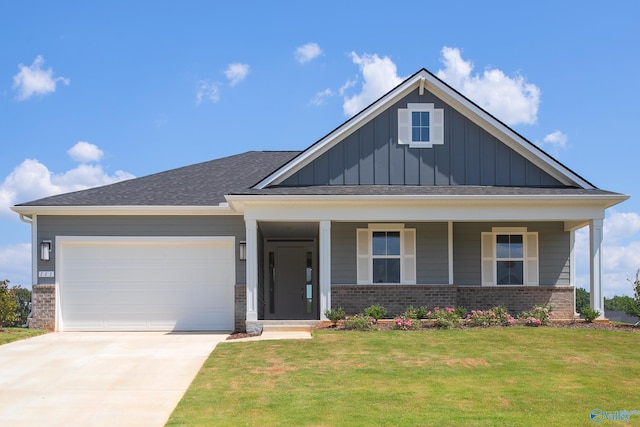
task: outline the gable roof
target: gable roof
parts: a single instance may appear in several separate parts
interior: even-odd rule
[[[215,206],[226,203],[225,195],[231,193],[248,189],[263,177],[284,164],[300,153],[299,151],[251,151],[241,154],[227,157],[115,183],[108,185],[44,198],[16,205],[16,207],[41,206]]]
[[[596,189],[595,186],[552,157],[502,122],[433,74],[425,69],[421,69],[389,92],[322,138],[290,161],[259,182],[254,188],[263,189],[280,184],[285,180],[318,158],[374,118],[383,111],[387,109],[414,90],[428,90],[473,122],[557,180],[568,187],[577,187],[585,189]]]

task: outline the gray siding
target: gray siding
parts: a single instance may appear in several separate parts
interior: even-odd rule
[[[37,220],[38,240],[49,239],[55,243],[55,236],[234,236],[236,241],[245,240],[245,224],[242,216],[38,216]],[[246,267],[245,262],[236,262],[236,283],[246,283]],[[38,261],[38,270],[54,270],[56,253],[54,249],[50,262]],[[54,283],[54,279],[39,278],[39,284]]]
[[[534,223],[454,223],[454,283],[458,285],[479,285],[481,281],[481,232],[491,232],[492,227],[527,227],[527,231],[538,232],[539,246],[538,250],[539,270],[539,285],[570,285],[570,233],[565,231],[562,222],[536,222]]]
[[[417,284],[448,284],[447,223],[406,223],[405,228],[416,228]],[[332,250],[332,284],[357,284],[356,259],[356,228],[367,228],[367,223],[337,223],[333,222],[331,242]]]
[[[420,97],[415,90],[402,100],[364,125],[317,159],[283,182],[283,186],[314,185],[465,185],[530,186],[563,186],[558,181],[537,167],[429,92]],[[445,143],[431,148],[410,148],[406,145],[397,145],[397,108],[405,108],[407,103],[434,103],[437,108],[445,108]]]

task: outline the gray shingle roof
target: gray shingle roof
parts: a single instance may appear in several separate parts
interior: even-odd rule
[[[17,206],[216,206],[226,201],[224,196],[229,193],[246,190],[254,185],[260,180],[299,154],[299,151],[251,151],[245,153],[192,165],[108,185],[44,198],[16,205]]]

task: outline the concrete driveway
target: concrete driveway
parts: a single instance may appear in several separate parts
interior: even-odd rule
[[[49,334],[0,346],[0,425],[33,426],[163,426],[206,359],[218,343],[226,339],[227,333],[87,333],[67,332]]]

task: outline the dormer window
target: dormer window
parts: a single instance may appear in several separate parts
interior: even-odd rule
[[[398,108],[398,144],[407,144],[412,148],[430,148],[434,145],[439,145],[444,144],[444,109],[436,109],[432,103],[408,103],[406,109]]]

